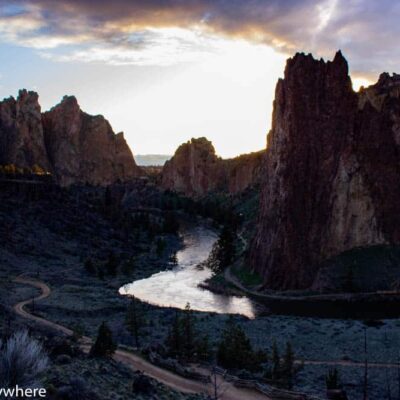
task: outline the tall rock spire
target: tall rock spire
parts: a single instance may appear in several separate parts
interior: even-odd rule
[[[400,205],[394,196],[400,196],[400,140],[394,119],[400,120],[399,99],[388,96],[381,111],[374,109],[370,102],[372,89],[361,95],[352,90],[347,63],[339,51],[332,61],[315,60],[311,55],[297,54],[287,62],[284,78],[277,83],[272,129],[268,137],[266,165],[259,219],[256,235],[252,243],[250,261],[252,267],[263,275],[266,286],[278,289],[310,288],[315,281],[321,262],[351,248],[383,244],[400,243]],[[369,104],[361,110],[360,103]],[[398,222],[389,223],[390,217]]]

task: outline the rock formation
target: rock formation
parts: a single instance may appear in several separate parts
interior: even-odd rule
[[[0,165],[13,164],[21,168],[28,168],[36,164],[47,170],[50,169],[45,147],[40,107],[37,93],[21,90],[17,99],[11,97],[0,102]]]
[[[263,190],[257,231],[251,247],[250,262],[253,268],[262,274],[266,287],[277,289],[301,289],[311,287],[317,276],[320,263],[349,249],[387,244],[400,244],[400,125],[400,81],[398,76],[382,75],[377,84],[362,90],[358,93],[353,91],[346,60],[339,51],[333,61],[316,60],[310,55],[298,54],[287,62],[284,79],[278,80],[274,105],[272,129],[268,136],[266,163],[262,186]]]
[[[97,185],[106,185],[119,181],[126,181],[140,174],[140,169],[136,165],[131,152],[125,141],[122,133],[115,135],[109,123],[101,116],[91,116],[81,111],[75,97],[64,97],[63,101],[48,112],[42,114],[38,100],[38,93],[21,90],[16,101],[13,97],[0,101],[0,165],[12,164],[20,168],[31,168],[35,165],[39,166],[44,170],[52,173],[61,185],[67,185],[79,183]]]
[[[101,116],[91,116],[81,111],[75,97],[65,96],[60,104],[43,114],[44,135],[49,156],[56,176],[63,186],[73,183],[88,183],[94,185],[105,185],[113,183],[119,180],[124,181],[131,179],[139,174],[139,169],[136,165],[131,152],[123,137],[123,132],[115,135],[108,121]]]
[[[161,185],[165,189],[172,190],[187,196],[196,197],[200,197],[212,192],[217,192],[222,191],[232,193],[237,193],[256,183],[259,173],[262,157],[265,152],[254,153],[237,157],[233,159],[224,160],[217,156],[212,143],[205,138],[197,138],[183,144],[178,148],[171,160],[167,161],[162,171]]]
[[[221,182],[219,163],[220,159],[216,155],[215,150],[211,142],[204,138],[193,139],[179,146],[171,160],[166,162],[162,171],[162,188],[172,190],[190,196],[200,196],[210,191],[214,191]]]
[[[223,165],[226,190],[230,193],[235,194],[243,191],[258,184],[260,179],[262,166],[265,156],[265,151],[260,151],[247,154],[244,154],[234,158],[223,160]]]

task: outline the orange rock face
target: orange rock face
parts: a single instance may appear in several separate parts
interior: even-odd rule
[[[265,286],[276,289],[301,289],[311,287],[316,277],[321,262],[352,248],[384,244],[400,244],[400,135],[400,79],[383,74],[378,83],[357,93],[353,91],[346,61],[339,51],[333,61],[316,60],[310,55],[298,54],[287,62],[284,79],[277,82],[272,129],[268,137],[267,152],[262,187],[262,196],[257,231],[251,247],[250,259],[251,267],[261,273],[264,278]]]
[[[101,116],[91,116],[81,111],[75,97],[64,97],[62,102],[43,115],[44,134],[49,156],[56,176],[62,185],[68,185],[74,183],[88,183],[94,185],[107,185],[119,181],[125,181],[140,175],[140,170],[136,165],[132,154],[121,133],[115,135],[108,121]]]
[[[21,90],[17,99],[11,97],[0,102],[0,165],[14,164],[21,168],[26,168],[31,167],[36,163],[46,170],[50,170],[50,167],[45,147],[43,129],[41,118],[41,111],[37,93]]]
[[[81,111],[75,97],[64,97],[63,101],[48,112],[41,114],[37,93],[21,90],[17,100],[10,98],[0,102],[0,164],[13,164],[19,167],[31,168],[35,164],[52,173],[61,185],[79,184],[106,185],[116,182],[128,180],[141,174],[140,168],[136,164],[122,133],[115,135],[108,121],[101,116],[91,116]]]
[[[161,185],[165,189],[171,190],[192,197],[200,197],[212,192],[222,192],[237,193],[256,183],[258,178],[262,159],[264,152],[255,153],[238,157],[233,159],[223,160],[215,154],[215,150],[211,142],[204,138],[197,138],[190,141],[180,146],[171,160],[167,161],[162,171]]]

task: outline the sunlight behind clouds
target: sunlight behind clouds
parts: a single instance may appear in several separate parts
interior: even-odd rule
[[[362,87],[367,87],[371,85],[375,82],[365,77],[359,76],[355,75],[357,76],[352,77],[352,82],[353,90],[357,91]]]
[[[7,75],[2,81],[4,97],[17,92],[21,85],[31,88],[37,84],[43,106],[50,107],[67,93],[76,95],[85,111],[105,114],[116,131],[125,131],[127,139],[135,152],[172,153],[180,143],[197,136],[206,136],[213,141],[218,152],[225,157],[265,147],[265,135],[270,128],[273,97],[277,79],[283,75],[286,58],[297,52],[312,52],[315,58],[329,59],[341,48],[353,73],[353,87],[368,86],[383,70],[396,71],[400,60],[398,44],[400,5],[390,0],[375,1],[371,0],[256,0],[252,1],[210,0],[116,0],[110,1],[74,0],[19,0],[15,2],[0,0],[0,46],[8,51],[3,69]]]
[[[113,65],[138,65],[143,66],[148,65],[167,66],[184,62],[196,62],[204,59],[211,54],[217,52],[220,48],[223,40],[216,36],[206,35],[198,29],[168,28],[149,28],[145,30],[126,33],[125,40],[120,40],[113,43],[100,43],[85,45],[75,48],[67,48],[60,54],[57,52],[41,52],[42,56],[57,61],[66,62],[70,61],[91,62],[104,62]]]

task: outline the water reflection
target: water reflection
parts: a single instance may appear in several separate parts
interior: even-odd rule
[[[197,266],[202,262],[206,260],[217,238],[216,232],[202,226],[187,229],[184,239],[185,247],[177,253],[177,266],[170,270],[157,273],[146,279],[135,281],[120,288],[120,293],[124,295],[131,294],[138,298],[151,304],[166,307],[184,308],[188,301],[193,310],[214,312],[228,314],[241,314],[254,319],[254,311],[252,303],[248,298],[215,294],[207,290],[200,289],[197,285],[212,275],[211,269]]]

